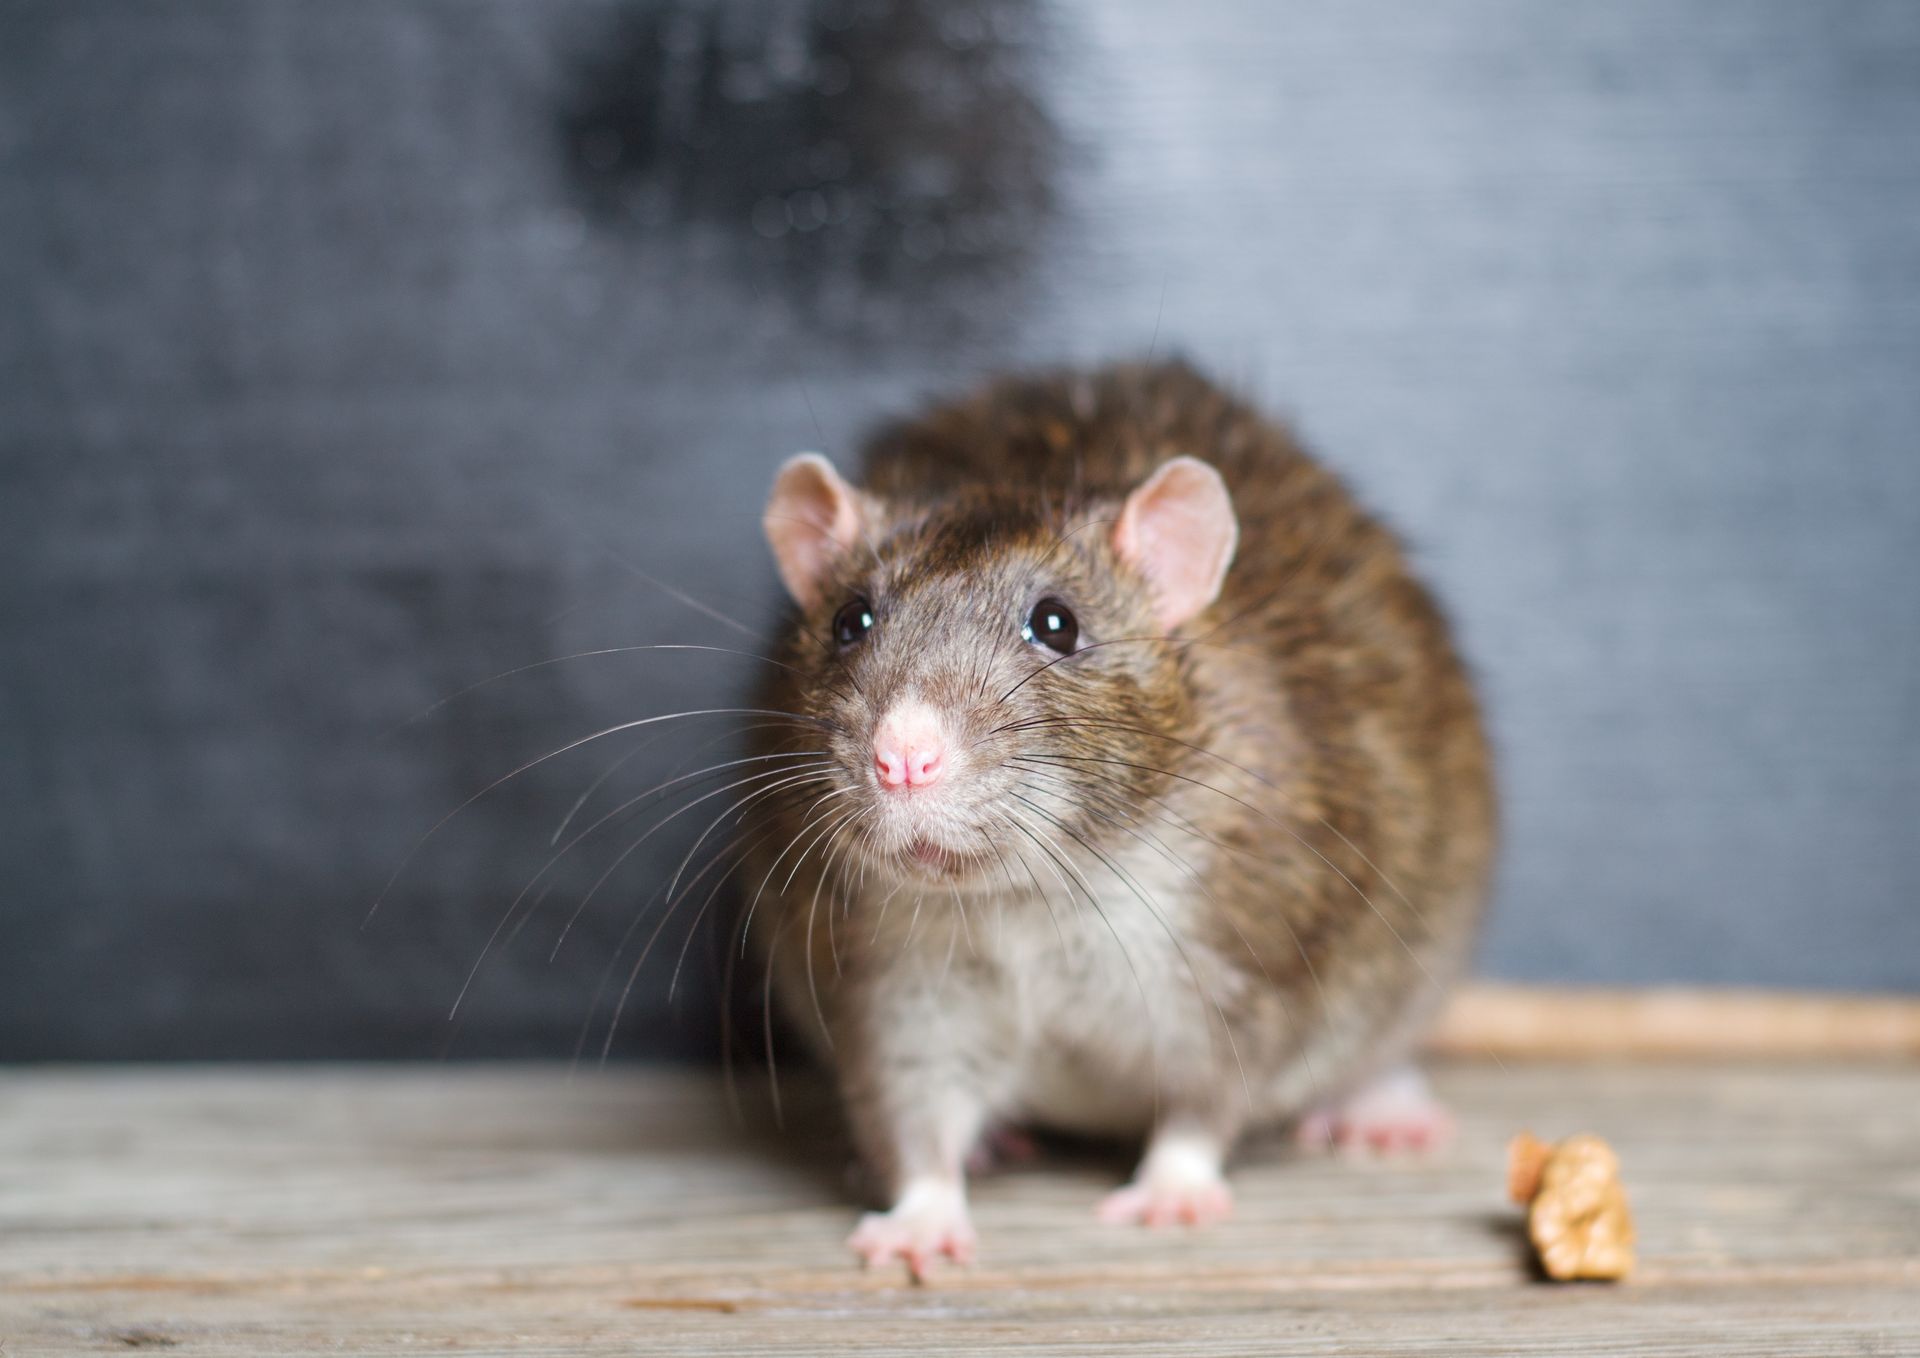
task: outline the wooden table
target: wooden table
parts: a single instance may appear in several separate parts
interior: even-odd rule
[[[1457,1144],[1431,1160],[1375,1163],[1252,1145],[1237,1172],[1238,1217],[1207,1234],[1110,1230],[1092,1222],[1091,1204],[1125,1169],[1116,1156],[1060,1156],[977,1185],[981,1264],[920,1288],[854,1267],[840,1245],[851,1221],[843,1147],[818,1099],[789,1083],[787,1133],[766,1126],[765,1099],[746,1090],[746,1128],[735,1124],[716,1076],[629,1068],[579,1074],[543,1067],[236,1068],[32,1070],[0,1074],[0,1352],[8,1356],[166,1349],[183,1354],[989,1353],[1294,1354],[1920,1354],[1920,1067],[1911,1064],[1547,1066],[1447,1064],[1437,1080],[1462,1120]],[[1629,1284],[1564,1286],[1536,1282],[1523,1259],[1517,1211],[1503,1200],[1504,1143],[1523,1125],[1549,1136],[1594,1129],[1619,1147],[1640,1228],[1642,1266]]]

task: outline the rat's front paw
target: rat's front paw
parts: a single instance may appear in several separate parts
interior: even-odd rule
[[[915,1281],[924,1281],[934,1260],[942,1255],[960,1264],[972,1263],[977,1239],[967,1212],[963,1190],[958,1184],[923,1179],[909,1184],[891,1211],[865,1214],[847,1242],[869,1268],[903,1259]]]
[[[1222,1179],[1202,1183],[1133,1183],[1106,1196],[1098,1207],[1099,1220],[1109,1224],[1142,1224],[1155,1227],[1176,1225],[1205,1226],[1224,1220],[1232,1214],[1232,1192]]]
[[[1442,1146],[1450,1139],[1453,1123],[1445,1108],[1434,1098],[1420,1072],[1410,1068],[1392,1071],[1337,1107],[1311,1114],[1296,1127],[1296,1139],[1304,1146],[1367,1149],[1382,1153],[1429,1150]]]
[[[1142,1224],[1155,1227],[1175,1225],[1205,1226],[1226,1219],[1232,1212],[1232,1196],[1222,1174],[1219,1148],[1209,1139],[1175,1135],[1157,1138],[1132,1183],[1105,1197],[1096,1211],[1101,1221],[1111,1224]]]

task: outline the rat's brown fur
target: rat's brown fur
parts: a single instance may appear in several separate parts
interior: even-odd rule
[[[766,706],[802,715],[805,728],[767,739],[765,753],[826,750],[823,779],[766,798],[752,930],[787,1009],[837,1069],[853,1130],[870,1162],[894,1189],[988,1119],[1024,1119],[1086,1131],[1128,1133],[1179,1122],[1228,1144],[1249,1121],[1287,1121],[1341,1094],[1402,1054],[1470,949],[1487,884],[1496,819],[1489,760],[1472,691],[1439,612],[1388,533],[1283,431],[1179,362],[1009,378],[881,432],[866,451],[862,542],[835,560],[823,600],[786,634]],[[1145,583],[1114,552],[1111,525],[1127,492],[1180,453],[1214,465],[1230,487],[1241,537],[1220,598],[1169,638],[1155,635]],[[950,713],[966,739],[968,804],[956,816],[952,846],[979,865],[957,884],[916,878],[877,823],[869,741],[880,710],[909,688]],[[1040,591],[1070,601],[1096,645],[1058,663],[1018,638],[1018,617]],[[831,640],[834,611],[853,596],[871,599],[880,622],[867,642],[843,652]]]

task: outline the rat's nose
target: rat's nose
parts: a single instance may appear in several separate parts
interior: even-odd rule
[[[898,705],[887,713],[876,727],[874,738],[874,762],[877,779],[885,790],[902,792],[925,787],[936,782],[944,772],[946,760],[946,740],[936,713],[922,704]]]

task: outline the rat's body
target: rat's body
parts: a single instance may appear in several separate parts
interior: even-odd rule
[[[1195,1221],[1225,1213],[1224,1154],[1249,1125],[1298,1122],[1380,1138],[1431,1130],[1431,1109],[1403,1082],[1398,1105],[1366,1107],[1362,1089],[1397,1066],[1471,946],[1489,871],[1494,814],[1488,758],[1472,694],[1440,616],[1387,533],[1281,431],[1179,364],[1011,379],[879,435],[856,491],[815,457],[785,467],[767,516],[783,577],[802,608],[766,704],[804,719],[765,742],[770,768],[798,771],[767,784],[750,930],[786,1010],[837,1072],[854,1135],[894,1208],[865,1220],[853,1243],[871,1260],[969,1252],[963,1163],[988,1127],[1015,1123],[1149,1139],[1139,1176],[1102,1209],[1110,1218]]]

